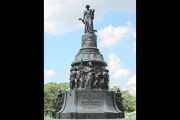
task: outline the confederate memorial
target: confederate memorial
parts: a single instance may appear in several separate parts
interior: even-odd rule
[[[97,38],[96,33],[95,35],[96,30],[94,30],[93,22],[95,10],[91,9],[89,5],[86,5],[86,10],[84,11],[83,18],[78,18],[85,26],[84,34],[82,36],[81,47],[79,51],[71,65],[70,74],[70,90],[63,93],[59,92],[57,99],[56,114],[56,118],[61,119],[103,119],[124,118],[124,113],[121,95],[121,91],[118,91],[118,94],[112,91],[109,91],[109,70],[106,68],[107,64],[104,60],[102,55],[97,47]]]

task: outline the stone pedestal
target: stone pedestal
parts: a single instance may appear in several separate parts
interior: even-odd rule
[[[124,114],[123,110],[120,110],[116,104],[116,100],[115,97],[116,97],[115,93],[111,91],[107,91],[87,90],[71,90],[73,91],[68,91],[65,93],[63,106],[61,110],[60,111],[56,113],[56,118],[61,119],[105,119],[124,118]]]

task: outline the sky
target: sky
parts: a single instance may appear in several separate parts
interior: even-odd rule
[[[119,86],[123,90],[128,90],[132,95],[136,96],[136,0],[44,0],[44,84],[51,82],[61,83],[62,82],[69,82],[69,79],[71,64],[74,60],[76,54],[78,53],[81,46],[81,39],[84,32],[84,24],[77,19],[83,18],[83,11],[87,9],[84,7],[88,4],[90,5],[90,9],[95,9],[94,23],[94,29],[98,31],[95,33],[97,36],[97,44],[98,48],[103,56],[105,61],[108,65],[109,72],[110,78],[110,87],[115,86]]]

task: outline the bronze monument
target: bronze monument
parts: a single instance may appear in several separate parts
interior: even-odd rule
[[[107,64],[104,60],[102,55],[97,47],[97,38],[95,34],[96,30],[94,30],[93,23],[95,9],[90,9],[90,5],[86,5],[87,10],[84,11],[83,19],[79,18],[85,25],[85,32],[82,38],[82,42],[81,47],[79,51],[71,65],[70,76],[70,90],[65,92],[65,94],[60,94],[58,100],[57,98],[57,103],[56,118],[61,119],[91,119],[120,118],[124,118],[124,112],[122,102],[121,94],[117,94],[112,91],[109,91],[109,72],[106,68]]]

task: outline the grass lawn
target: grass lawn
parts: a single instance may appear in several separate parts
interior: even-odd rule
[[[135,112],[132,112],[132,113],[125,113],[125,118],[124,119],[117,119],[117,120],[136,120],[136,113]],[[53,118],[46,116],[44,117],[44,120],[60,120],[60,119],[53,119]],[[69,119],[69,120],[73,120],[73,119]],[[80,119],[80,120],[84,120],[84,119]],[[113,119],[109,119],[109,120],[113,120]],[[103,118],[102,120],[104,120]],[[63,119],[62,119],[63,120]],[[65,119],[64,120],[65,120]],[[68,119],[67,119],[68,120]],[[74,120],[75,120],[75,119]],[[87,120],[87,119],[86,120]],[[91,119],[92,120],[92,119]],[[95,119],[94,120],[95,120]],[[100,120],[100,119],[99,119]]]

